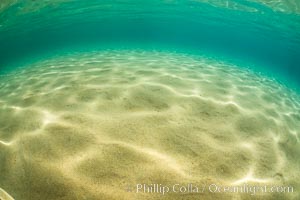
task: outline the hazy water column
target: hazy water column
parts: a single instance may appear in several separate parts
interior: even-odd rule
[[[96,48],[112,42],[116,47],[128,47],[133,45],[141,47],[148,46],[159,49],[162,45],[173,48],[199,50],[210,54],[225,55],[229,59],[235,59],[255,65],[258,71],[265,72],[289,84],[294,83],[299,85],[300,70],[298,66],[300,55],[299,44],[299,13],[292,13],[287,10],[280,12],[276,9],[256,2],[233,1],[226,4],[212,0],[210,4],[199,1],[124,1],[120,2],[91,0],[93,1],[54,1],[50,3],[25,2],[20,1],[7,8],[2,10],[0,17],[1,31],[0,63],[2,67],[20,59],[37,55],[42,52],[50,52],[54,50],[74,46],[78,49],[88,46]]]

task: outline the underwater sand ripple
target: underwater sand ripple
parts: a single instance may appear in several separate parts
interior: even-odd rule
[[[45,60],[17,70],[13,76],[2,76],[0,82],[0,188],[0,197],[6,199],[6,191],[16,199],[154,199],[161,197],[157,194],[137,194],[128,192],[124,189],[128,184],[145,183],[160,183],[164,184],[185,183],[201,184],[218,182],[231,185],[242,183],[292,185],[296,188],[300,187],[298,180],[300,176],[299,169],[300,97],[280,84],[247,70],[206,58],[174,53],[131,51],[104,51],[77,54]],[[191,199],[203,198],[208,199],[248,199],[247,194],[214,194],[204,193],[200,196],[189,194],[167,194],[164,199],[180,199],[184,197]],[[256,199],[272,199],[276,198],[295,199],[299,198],[299,191],[292,194],[273,194],[257,195]]]

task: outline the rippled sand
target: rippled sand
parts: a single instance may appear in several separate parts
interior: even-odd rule
[[[255,195],[255,199],[299,199],[300,177],[300,97],[279,84],[244,69],[204,58],[174,53],[131,51],[104,51],[82,54],[74,54],[42,61],[14,71],[0,78],[0,189],[0,199],[10,199],[10,195],[17,200],[122,199],[162,199],[162,194],[129,192],[125,189],[139,183],[172,185],[178,183],[183,185],[189,183],[201,185],[216,183],[226,185],[236,185],[246,183],[256,185],[292,185],[295,192],[287,194],[269,193]],[[253,199],[249,194],[241,193],[214,194],[205,192],[198,194],[166,194],[163,199]]]

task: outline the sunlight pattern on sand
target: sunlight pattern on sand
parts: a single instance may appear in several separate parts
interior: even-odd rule
[[[300,97],[282,85],[253,72],[211,59],[185,54],[150,51],[111,50],[107,51],[71,54],[42,61],[16,70],[0,77],[0,187],[15,198],[24,200],[43,199],[157,199],[160,194],[136,194],[125,190],[127,185],[139,183],[161,183],[166,184],[183,183],[207,184],[211,183],[238,184],[243,183],[291,185],[299,189],[300,167],[300,147],[299,143],[300,117]],[[204,193],[200,196],[192,194],[166,194],[165,199],[199,198],[212,199],[248,199],[247,194],[214,194]],[[269,199],[273,198],[298,199],[300,195],[298,191],[291,194],[273,194],[257,195],[256,199]],[[0,197],[5,198],[6,193],[0,189]]]

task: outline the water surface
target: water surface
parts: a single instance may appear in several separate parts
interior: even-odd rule
[[[299,199],[300,111],[299,87],[300,83],[300,9],[298,1],[236,0],[225,1],[213,0],[184,1],[178,0],[115,1],[109,0],[60,0],[46,1],[4,0],[0,4],[0,199],[45,200],[74,199],[232,199]],[[203,192],[169,192],[163,196],[158,192],[137,191],[137,184],[159,184],[171,187],[175,184],[186,185],[191,183],[200,188],[214,184],[233,187],[251,186],[268,187],[276,186],[293,188],[293,192],[260,192],[212,193],[207,189]]]

